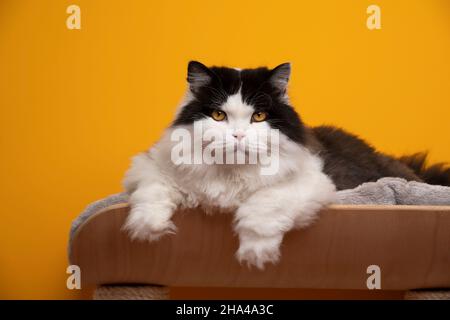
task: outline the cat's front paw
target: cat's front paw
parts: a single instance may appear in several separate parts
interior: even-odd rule
[[[245,263],[249,268],[252,266],[256,266],[258,269],[263,270],[266,263],[270,263],[275,264],[279,261],[280,255],[280,251],[279,249],[281,241],[282,236],[267,237],[256,235],[240,237],[240,246],[236,254],[237,259],[241,264]]]
[[[157,214],[158,211],[145,210],[145,211],[140,208],[132,208],[125,224],[123,228],[129,235],[133,240],[148,241],[153,241],[157,240],[163,236],[169,234],[174,234],[176,231],[176,227],[172,221]]]

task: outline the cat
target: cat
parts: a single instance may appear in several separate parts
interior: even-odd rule
[[[428,169],[424,167],[425,157],[421,154],[398,159],[378,152],[363,140],[338,128],[329,126],[311,127],[306,126],[289,102],[287,91],[291,70],[289,62],[282,64],[273,69],[263,67],[252,69],[238,69],[223,67],[208,67],[197,61],[192,61],[188,63],[187,93],[176,114],[175,119],[159,141],[148,151],[135,156],[124,180],[124,186],[129,196],[131,211],[123,227],[133,239],[151,241],[176,231],[176,227],[170,219],[177,208],[188,208],[201,207],[210,212],[226,210],[234,213],[234,229],[239,238],[239,247],[235,255],[239,262],[262,269],[269,263],[275,264],[280,258],[280,247],[284,234],[294,228],[306,227],[316,220],[319,210],[336,200],[336,190],[354,188],[362,183],[389,176],[418,181],[441,181],[448,184],[450,180],[450,170],[442,165]],[[193,135],[193,140],[185,145],[189,157],[194,153],[192,144],[197,142],[203,151],[211,141],[213,155],[242,154],[245,161],[262,150],[275,154],[277,163],[276,171],[269,174],[262,174],[263,163],[214,163],[210,164],[174,161],[174,149],[177,145],[173,135],[181,133]],[[199,124],[205,131],[214,130],[219,133],[210,141],[194,132]],[[279,138],[269,142],[263,138],[269,132],[276,132]]]

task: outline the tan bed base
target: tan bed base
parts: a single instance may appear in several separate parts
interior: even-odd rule
[[[174,221],[178,228],[177,234],[165,237],[154,243],[132,242],[121,229],[129,209],[126,203],[109,207],[94,214],[78,229],[73,239],[70,262],[81,267],[82,283],[100,286],[95,295],[97,299],[115,297],[168,298],[168,287],[288,288],[352,290],[367,290],[368,266],[375,265],[380,268],[381,290],[402,290],[450,288],[450,206],[333,206],[322,211],[319,220],[312,226],[304,230],[295,230],[287,234],[282,245],[280,262],[276,265],[270,265],[263,271],[240,266],[233,255],[238,247],[238,241],[232,230],[232,216],[227,214],[206,215],[200,210],[179,211],[175,214]],[[410,291],[405,298],[427,297],[423,291]],[[434,297],[449,297],[444,289],[441,293],[434,292]],[[107,287],[111,284],[119,284],[126,287]],[[138,284],[143,287],[127,287],[128,284]]]

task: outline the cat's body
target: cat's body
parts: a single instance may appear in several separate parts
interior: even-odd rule
[[[391,156],[384,154],[378,152],[364,141],[357,137],[341,129],[330,126],[319,126],[311,129],[312,134],[319,144],[318,148],[320,157],[324,162],[324,172],[332,179],[338,190],[349,189],[354,188],[365,182],[376,181],[383,177],[399,177],[408,180],[422,181],[410,167]]]
[[[373,181],[385,176],[396,176],[411,180],[422,180],[411,168],[400,161],[377,152],[363,141],[352,135],[332,127],[307,128],[289,104],[286,91],[291,66],[284,64],[272,70],[264,68],[239,70],[227,68],[208,68],[197,62],[190,62],[188,70],[189,90],[172,126],[167,129],[160,141],[147,152],[136,156],[125,180],[125,188],[130,195],[131,211],[125,227],[133,238],[144,240],[154,240],[167,233],[174,232],[176,228],[171,221],[172,214],[179,207],[202,207],[208,211],[229,211],[235,213],[235,231],[239,234],[240,245],[237,255],[238,259],[261,268],[268,262],[276,262],[279,257],[279,247],[285,233],[295,227],[305,227],[313,221],[322,207],[334,201],[336,189],[352,188],[364,182]],[[213,139],[214,155],[229,152],[242,155],[246,159],[265,149],[276,155],[277,170],[263,175],[261,169],[268,166],[263,163],[250,164],[192,163],[180,163],[175,160],[173,150],[178,147],[173,138],[177,133],[190,134],[193,138],[189,145],[199,142],[203,149],[207,148],[205,136],[196,134],[195,125],[200,123],[207,130],[215,130],[224,135],[222,140],[218,135]],[[279,131],[279,138],[269,142],[263,139],[265,133]],[[187,148],[189,154],[194,154],[195,148]],[[412,163],[411,159],[403,159],[408,164]]]

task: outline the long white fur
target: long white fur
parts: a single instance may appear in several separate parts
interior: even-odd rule
[[[262,269],[266,263],[277,263],[280,255],[279,250],[284,234],[295,227],[306,227],[315,220],[320,209],[335,199],[335,187],[331,180],[322,171],[323,164],[321,159],[306,148],[293,142],[280,133],[279,150],[279,171],[273,175],[261,175],[259,165],[227,165],[185,164],[175,165],[171,159],[171,150],[174,144],[170,138],[173,128],[168,128],[160,140],[147,152],[134,157],[131,167],[127,173],[124,182],[125,189],[130,194],[131,212],[124,227],[133,239],[153,241],[166,234],[175,232],[176,228],[171,219],[175,210],[180,207],[192,208],[200,206],[211,212],[222,210],[234,212],[235,218],[234,228],[239,236],[240,245],[236,255],[238,260]],[[210,118],[199,120],[205,128],[245,132],[250,129],[262,132],[271,128],[264,122],[249,122],[254,109],[243,102],[240,93],[230,96],[222,108],[228,115],[227,121],[218,122]],[[184,127],[192,132],[192,126]]]

